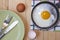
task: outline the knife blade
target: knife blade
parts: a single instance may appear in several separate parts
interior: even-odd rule
[[[18,24],[18,20],[16,21],[15,21],[8,27],[6,29],[4,32],[4,34],[3,32],[1,36],[0,34],[0,39],[4,36],[10,31]]]

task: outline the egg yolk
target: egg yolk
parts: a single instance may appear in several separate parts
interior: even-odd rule
[[[47,11],[43,11],[41,14],[41,17],[45,20],[49,19],[50,15],[51,14]]]

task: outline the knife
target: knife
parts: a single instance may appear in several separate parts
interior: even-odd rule
[[[0,36],[0,39],[3,37],[10,31],[18,24],[18,20],[15,21],[8,27],[6,29]]]

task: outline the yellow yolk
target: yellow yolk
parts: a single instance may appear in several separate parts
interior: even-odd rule
[[[51,14],[47,11],[43,11],[41,14],[41,17],[45,20],[49,19],[50,15]]]

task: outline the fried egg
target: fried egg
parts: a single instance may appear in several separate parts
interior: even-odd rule
[[[51,9],[52,6],[48,4],[40,4],[42,5],[38,5],[34,10],[33,14],[33,18],[37,25],[39,25],[41,27],[47,27],[51,25],[52,25],[53,22],[52,21],[54,20],[54,16],[51,11],[53,10],[51,10],[52,8]]]

